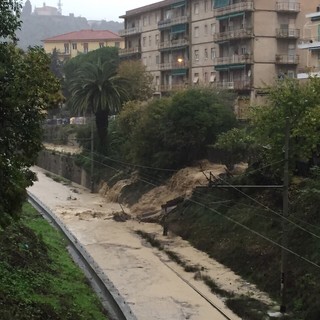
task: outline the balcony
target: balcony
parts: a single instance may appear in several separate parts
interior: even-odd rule
[[[249,2],[242,2],[238,3],[223,7],[220,7],[215,9],[216,13],[216,17],[220,17],[222,16],[231,14],[239,12],[249,11],[253,11],[254,9],[253,2],[251,1],[247,1]]]
[[[239,80],[228,82],[230,81],[219,81],[215,83],[216,88],[220,89],[231,90],[241,91],[246,90],[250,90],[252,86],[252,83],[250,79],[246,79],[248,80]]]
[[[216,58],[215,63],[215,65],[220,66],[224,65],[241,64],[252,64],[253,62],[253,56],[250,54],[246,54],[242,55],[236,55],[225,57],[220,57]]]
[[[187,84],[189,83],[182,83],[180,84],[174,84],[168,85],[170,84],[164,85],[160,85],[159,88],[160,86],[160,91],[163,92],[174,91],[178,91],[182,90],[187,89],[189,85]]]
[[[300,3],[296,2],[282,1],[276,3],[276,11],[281,12],[291,12],[296,13],[300,12]]]
[[[131,28],[125,29],[119,31],[119,35],[123,37],[132,35],[139,34],[143,31],[142,30],[140,27],[135,27]]]
[[[284,29],[279,28],[281,29],[276,29],[276,37],[279,38],[283,39],[284,38],[296,39],[300,37],[300,29],[294,29],[282,28]]]
[[[285,54],[276,54],[275,59],[275,64],[286,65],[294,65],[299,63],[299,56],[294,54],[287,55]]]
[[[253,36],[253,32],[252,28],[247,28],[243,29],[238,29],[225,32],[222,32],[214,34],[214,41],[216,42],[220,42],[230,40],[228,41],[235,40],[248,38],[252,38]]]
[[[320,77],[320,67],[308,67],[310,68],[305,68],[298,70],[297,77],[297,79],[307,79],[311,77]]]
[[[121,56],[121,57],[133,55],[141,53],[141,51],[139,47],[133,47],[135,48],[130,48],[120,49],[119,52],[119,56]]]
[[[172,18],[167,19],[159,21],[158,24],[158,28],[161,29],[165,29],[170,27],[174,25],[183,24],[187,23],[189,21],[189,17],[186,15],[184,16],[183,16]]]
[[[185,47],[189,45],[189,40],[185,39],[179,39],[175,40],[167,41],[159,43],[158,48],[160,50],[165,50],[174,48]]]
[[[316,38],[310,38],[308,39],[300,39],[298,43],[298,48],[301,49],[318,50],[320,49],[320,39]]]
[[[160,70],[164,71],[167,70],[181,69],[185,69],[189,67],[189,65],[188,61],[184,61],[180,62],[171,62],[163,63],[159,65]]]

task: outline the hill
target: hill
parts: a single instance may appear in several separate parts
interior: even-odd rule
[[[117,33],[123,27],[123,23],[112,21],[94,21],[89,23],[87,19],[83,17],[74,17],[73,15],[65,16],[58,16],[60,15],[52,16],[30,15],[22,15],[22,27],[17,33],[19,40],[18,46],[23,49],[25,49],[29,46],[43,46],[42,40],[46,38],[61,34],[84,29],[105,30],[109,30]]]

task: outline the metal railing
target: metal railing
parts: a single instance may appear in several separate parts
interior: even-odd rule
[[[188,83],[184,83],[180,84],[174,84],[168,85],[170,84],[164,85],[160,85],[160,90],[161,92],[170,91],[177,91],[186,89],[190,86],[189,85]]]
[[[286,28],[280,28],[276,29],[276,37],[279,38],[299,38],[300,36],[300,29]]]
[[[164,49],[168,49],[178,47],[188,46],[189,44],[189,40],[185,39],[178,39],[176,40],[166,41],[159,43],[158,48],[159,50]]]
[[[215,82],[215,87],[219,89],[234,90],[250,90],[252,86],[252,81],[249,79],[245,80],[241,80],[229,81],[221,81]]]
[[[300,3],[296,2],[282,1],[276,3],[276,10],[279,11],[296,12],[300,12]]]
[[[159,29],[163,28],[167,28],[172,26],[174,25],[186,23],[189,21],[189,16],[187,15],[183,16],[181,16],[167,19],[161,20],[158,23],[158,27]]]
[[[179,69],[184,69],[188,67],[188,61],[185,61],[181,62],[171,62],[161,63],[159,66],[160,70],[164,70]]]
[[[299,62],[299,55],[293,54],[276,54],[275,59],[275,64],[298,64]]]
[[[228,40],[237,39],[252,38],[253,36],[253,32],[252,28],[245,28],[243,29],[237,29],[224,32],[216,33],[214,36],[214,41],[218,42]]]
[[[244,11],[252,11],[254,10],[254,6],[252,1],[245,1],[247,2],[242,2],[238,3],[223,7],[217,8],[215,9],[217,17],[232,13]]]
[[[250,54],[245,54],[241,55],[234,55],[226,57],[219,57],[215,59],[215,65],[219,65],[236,64],[241,63],[245,64],[249,64],[253,63],[253,56]]]
[[[122,56],[136,54],[141,53],[141,49],[138,47],[133,47],[135,48],[130,48],[120,49],[119,52],[119,56]]]
[[[138,34],[142,32],[142,28],[138,27],[134,27],[132,28],[124,29],[119,31],[119,35],[122,36],[126,36],[131,35]]]

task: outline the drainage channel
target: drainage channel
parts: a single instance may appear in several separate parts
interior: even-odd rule
[[[56,228],[63,233],[68,242],[68,249],[75,262],[81,267],[100,299],[107,313],[110,320],[137,320],[137,319],[124,299],[123,299],[118,291],[111,281],[99,267],[86,250],[77,240],[62,221],[44,204],[36,197],[28,191],[28,201],[38,212]]]

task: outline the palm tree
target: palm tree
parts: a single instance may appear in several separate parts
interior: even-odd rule
[[[74,111],[78,112],[80,114],[89,114],[95,115],[96,126],[100,144],[101,151],[104,151],[106,144],[108,121],[108,116],[112,114],[116,114],[120,109],[123,102],[127,99],[128,95],[126,88],[129,85],[127,80],[118,76],[115,64],[108,62],[101,63],[100,59],[95,63],[91,63],[89,62],[82,65],[75,74],[75,78],[69,82],[69,90],[71,94],[69,102]]]

